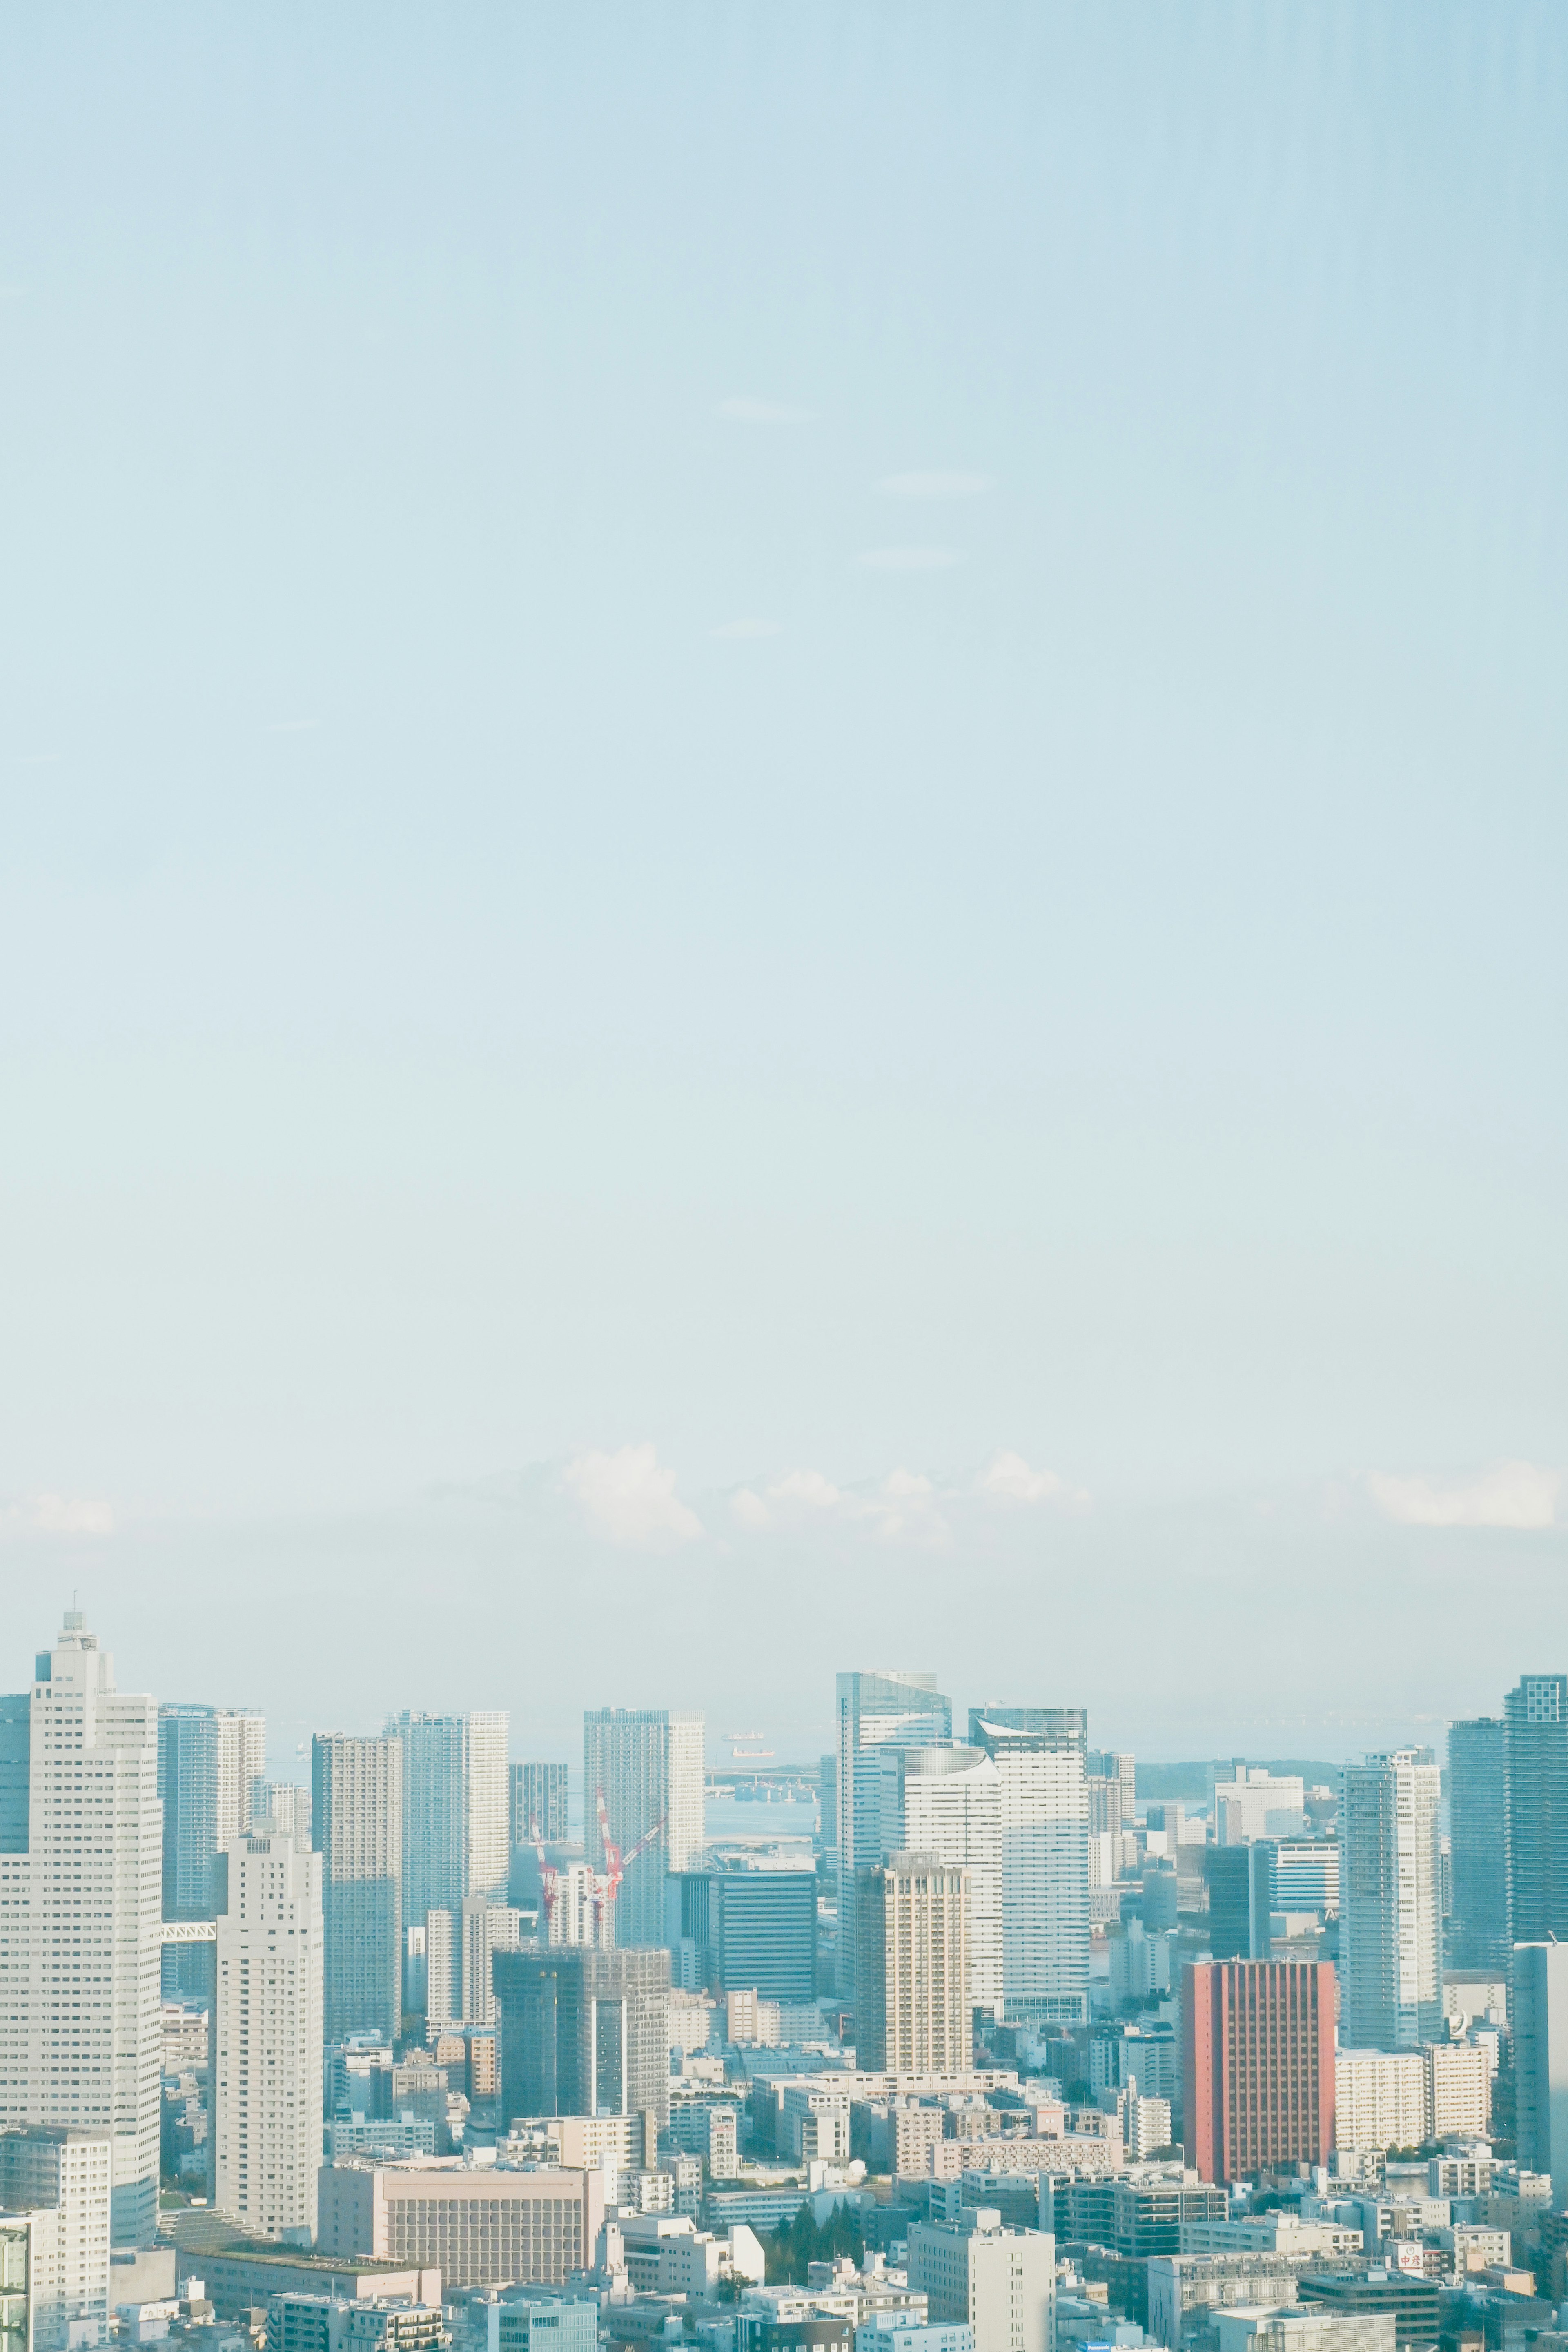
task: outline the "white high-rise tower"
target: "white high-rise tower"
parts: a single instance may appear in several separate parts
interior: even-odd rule
[[[1345,2046],[1390,2051],[1419,2047],[1440,2037],[1444,2018],[1439,1845],[1440,1770],[1425,1752],[1408,1749],[1374,1755],[1344,1765],[1340,1818],[1341,1885],[1342,2034]]]
[[[116,2244],[150,2243],[154,2233],[159,2171],[160,2081],[161,1829],[156,1704],[152,1697],[116,1692],[110,1658],[73,1610],[53,1651],[37,1655],[30,1697],[0,1705],[8,1736],[0,1753],[0,2125],[107,2130],[112,2138],[111,2231]]]
[[[255,1833],[231,1841],[226,1853],[226,1903],[217,1920],[216,2028],[214,2059],[215,2206],[253,2236],[274,2237],[307,2231],[314,2238],[323,2124],[323,1931],[321,1857],[300,1850],[291,1834]]]

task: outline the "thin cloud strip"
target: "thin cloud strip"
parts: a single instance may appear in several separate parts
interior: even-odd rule
[[[731,1516],[741,1529],[756,1534],[833,1524],[860,1529],[880,1541],[942,1545],[951,1539],[950,1510],[980,1502],[1026,1511],[1044,1506],[1079,1509],[1088,1507],[1089,1496],[1050,1470],[1037,1470],[1016,1452],[999,1451],[970,1483],[942,1486],[926,1475],[899,1466],[879,1482],[853,1488],[840,1488],[816,1469],[795,1469],[766,1484],[742,1487],[730,1497]]]
[[[1561,1473],[1521,1459],[1500,1463],[1468,1479],[1458,1480],[1372,1473],[1366,1481],[1381,1516],[1405,1526],[1541,1530],[1556,1525]]]

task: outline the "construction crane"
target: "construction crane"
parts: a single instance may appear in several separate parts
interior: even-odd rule
[[[548,1941],[550,1920],[557,1895],[558,1874],[556,1868],[546,1862],[538,1815],[530,1818],[530,1841],[534,1847],[540,1873],[542,1903],[545,1917],[546,1940]]]
[[[664,1832],[668,1815],[661,1815],[625,1855],[611,1835],[606,1801],[602,1786],[596,1792],[597,1817],[605,1863],[604,1873],[595,1878],[598,1941],[605,1942],[608,1920],[626,1870],[630,1868]]]

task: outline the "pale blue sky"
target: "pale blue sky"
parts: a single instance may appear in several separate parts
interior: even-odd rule
[[[1086,1698],[1105,1738],[1183,1753],[1247,1739],[1282,1639],[1321,1731],[1493,1705],[1526,1659],[1515,1608],[1456,1646],[1455,1617],[1556,1590],[1568,1379],[1563,1056],[1568,26],[1556,7],[169,7],[16,10],[0,26],[0,1570],[46,1613],[78,1582],[129,1676],[345,1721],[391,1703],[506,1703],[557,1746],[585,1701],[709,1701],[813,1747],[838,1664],[952,1654],[960,1696]],[[236,1623],[273,1590],[323,1636],[245,1635],[253,1688],[235,1686]],[[1396,1677],[1343,1655],[1346,1611],[1416,1649]],[[660,1614],[702,1594],[732,1621],[720,1665]],[[528,1679],[602,1579],[595,1645]],[[1061,1483],[1041,1487],[973,1489],[1002,1453]]]

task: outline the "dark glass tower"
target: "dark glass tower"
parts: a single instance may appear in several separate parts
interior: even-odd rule
[[[1456,1971],[1507,1970],[1510,1948],[1508,1881],[1505,1725],[1501,1718],[1484,1717],[1455,1722],[1449,1727],[1448,1746],[1452,1898],[1448,1934],[1448,1966]]]

